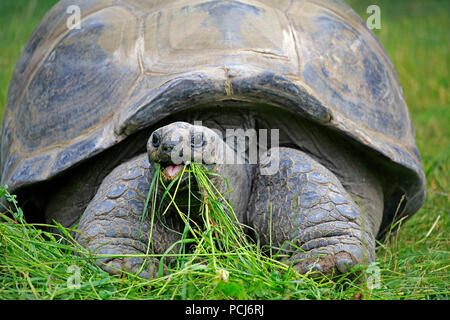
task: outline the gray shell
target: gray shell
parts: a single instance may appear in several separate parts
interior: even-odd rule
[[[326,127],[333,128],[371,150],[399,176],[397,190],[384,219],[391,220],[401,197],[405,196],[399,216],[414,213],[422,205],[425,191],[425,178],[410,117],[394,67],[381,44],[352,9],[340,1],[291,1],[247,0],[235,1],[129,0],[80,1],[81,28],[69,30],[67,7],[73,4],[73,0],[57,3],[47,14],[32,35],[20,57],[10,84],[3,122],[1,150],[1,184],[8,184],[13,192],[20,187],[46,180],[118,143],[134,132],[154,124],[169,115],[197,104],[227,99],[263,102],[281,107]]]

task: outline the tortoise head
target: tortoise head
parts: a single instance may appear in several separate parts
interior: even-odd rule
[[[206,164],[208,170],[212,170],[222,154],[224,143],[220,135],[221,133],[200,125],[194,125],[184,122],[175,122],[158,129],[153,132],[150,137],[147,144],[147,150],[150,163],[156,164],[160,164],[163,176],[168,181],[173,180],[176,176],[182,172],[184,165],[190,162]]]

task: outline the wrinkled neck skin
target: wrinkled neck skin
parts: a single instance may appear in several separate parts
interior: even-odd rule
[[[212,182],[232,207],[239,221],[243,223],[246,223],[245,219],[247,207],[249,201],[252,184],[251,186],[253,171],[253,166],[248,164],[223,164],[219,165],[216,165],[214,171],[224,177],[224,178],[213,176],[211,179]],[[227,187],[227,180],[229,185]]]
[[[254,165],[248,164],[245,158],[245,151],[241,154],[239,153],[222,139],[217,139],[217,144],[214,151],[215,157],[215,164],[212,170],[220,176],[210,176],[211,181],[232,207],[239,221],[245,223],[245,215],[250,196],[252,184],[254,168]]]

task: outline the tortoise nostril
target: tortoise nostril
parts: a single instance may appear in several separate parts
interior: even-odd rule
[[[162,151],[166,153],[171,152],[174,146],[175,145],[171,144],[164,143],[162,146]]]

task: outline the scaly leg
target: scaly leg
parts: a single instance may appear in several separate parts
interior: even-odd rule
[[[298,150],[287,148],[279,148],[279,169],[272,175],[262,175],[258,173],[254,181],[248,216],[249,224],[255,228],[260,237],[263,244],[281,248],[287,241],[292,244],[283,247],[292,252],[290,259],[301,273],[305,273],[312,269],[328,274],[335,272],[345,273],[348,269],[356,264],[365,263],[374,259],[374,232],[367,227],[367,218],[361,209],[353,200],[333,173],[304,153]]]

